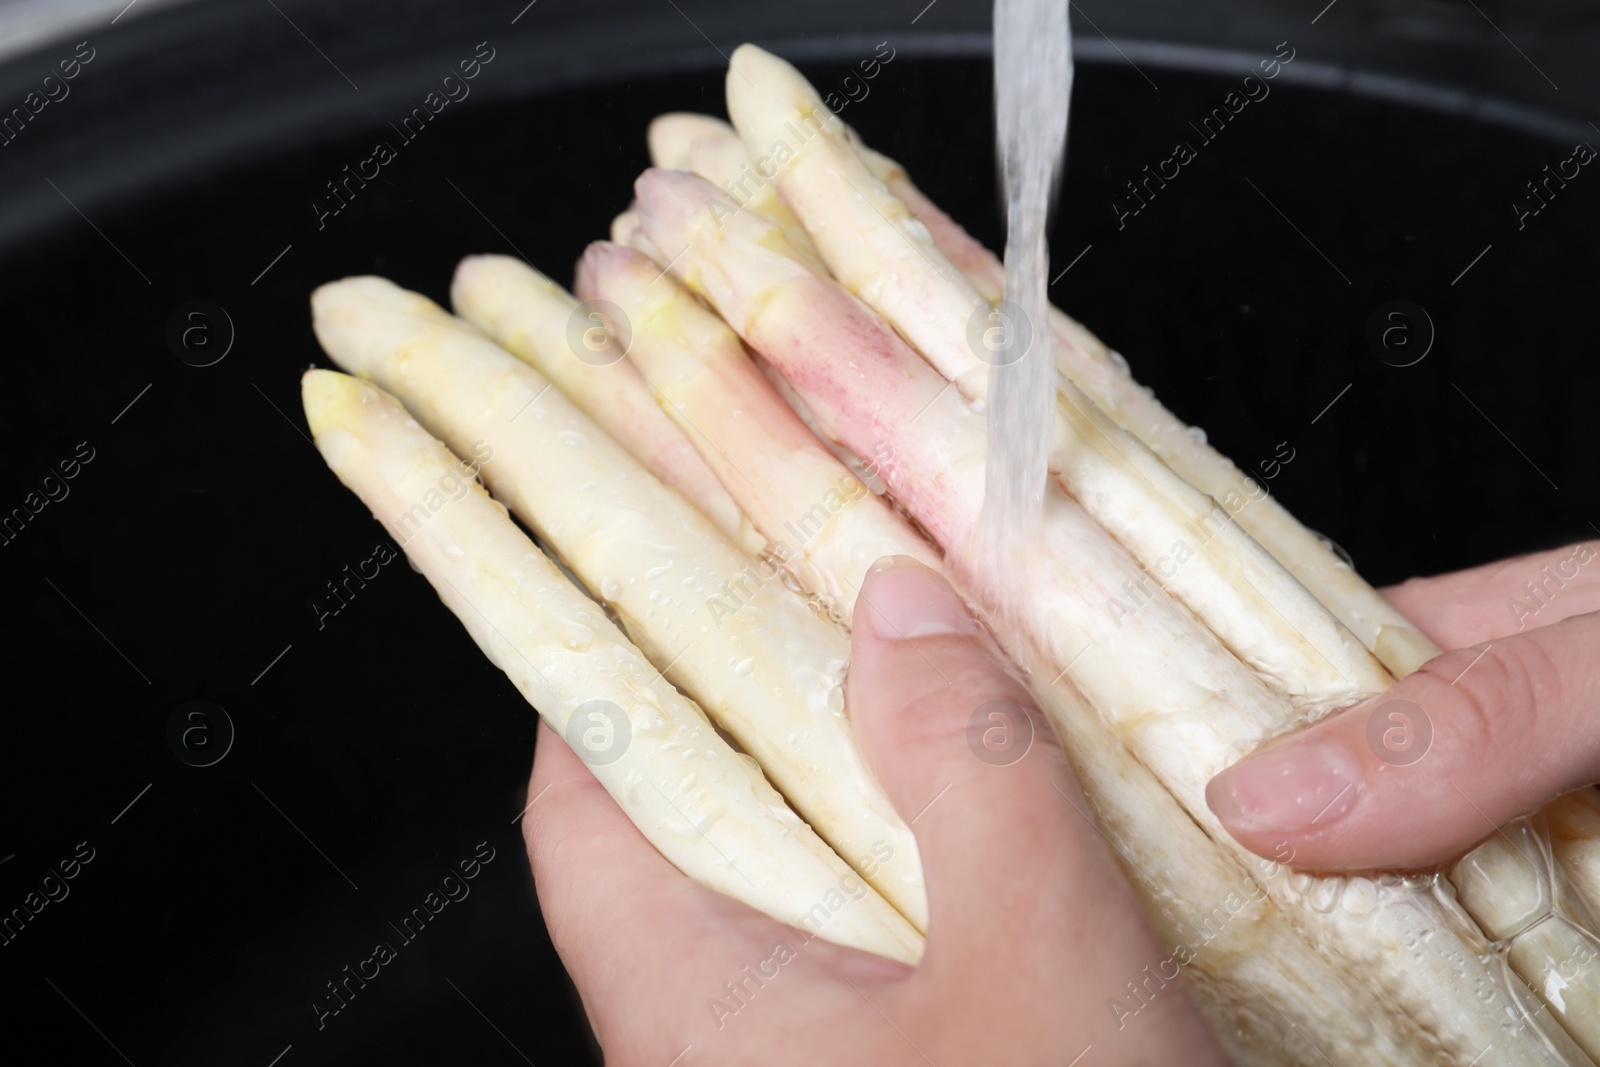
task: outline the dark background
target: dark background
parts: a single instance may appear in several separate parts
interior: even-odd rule
[[[0,68],[0,107],[10,108],[83,38],[97,50],[70,92],[0,151],[0,317],[7,374],[0,398],[0,512],[9,512],[83,441],[95,451],[69,488],[0,550],[7,713],[0,772],[0,914],[86,840],[96,857],[0,954],[7,1062],[108,1063],[591,1063],[593,1047],[539,916],[518,833],[536,717],[405,564],[392,562],[320,630],[311,602],[384,539],[382,530],[328,472],[304,435],[297,377],[322,358],[309,328],[308,291],[340,275],[377,271],[444,302],[454,261],[471,251],[518,252],[559,280],[629,199],[650,117],[671,108],[721,112],[722,53],[751,38],[796,59],[825,92],[887,39],[897,55],[843,115],[983,240],[999,247],[983,4],[820,4],[799,12],[726,3],[509,3],[324,5],[213,0],[89,30]],[[1067,178],[1051,246],[1059,277],[1051,295],[1127,356],[1142,380],[1248,470],[1288,441],[1296,458],[1268,485],[1378,582],[1450,569],[1598,532],[1596,308],[1600,170],[1592,164],[1519,232],[1510,201],[1583,138],[1600,145],[1591,6],[1337,3],[1333,5],[1082,4],[1073,13],[1080,57]],[[353,164],[482,40],[496,51],[466,101],[451,105],[323,230],[310,204]],[[1365,339],[1373,310],[1397,298],[1425,308],[1437,337],[1420,364],[1390,367]],[[223,707],[237,734],[221,762],[197,768],[178,759],[166,733],[175,708],[197,698]],[[192,299],[221,306],[235,334],[226,359],[199,369],[167,343],[168,319]],[[1296,60],[1209,146],[1188,130],[1283,40]],[[482,841],[496,857],[411,945],[389,929]],[[1182,139],[1201,149],[1197,160],[1119,231],[1111,198]],[[386,939],[400,956],[320,1032],[310,1003]]]

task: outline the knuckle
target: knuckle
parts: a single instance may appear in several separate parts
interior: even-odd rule
[[[1513,637],[1479,649],[1466,649],[1444,654],[1420,668],[1408,683],[1412,698],[1433,718],[1438,740],[1468,762],[1492,752],[1502,759],[1511,758],[1536,743],[1542,731],[1541,710],[1547,706],[1542,693],[1555,668],[1535,642]]]
[[[1029,709],[1033,701],[1012,678],[989,662],[971,656],[941,663],[938,674],[929,674],[920,684],[898,695],[881,710],[882,725],[892,736],[896,747],[943,751],[965,746],[969,719],[978,708],[991,701],[1008,700]]]

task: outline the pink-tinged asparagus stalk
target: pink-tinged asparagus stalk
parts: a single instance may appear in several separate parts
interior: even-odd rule
[[[516,258],[494,255],[466,256],[457,267],[451,290],[453,307],[507,349],[539,370],[656,476],[702,510],[715,524],[751,554],[759,554],[766,546],[730,495],[680,429],[660,411],[638,371],[624,358],[627,338],[612,336],[605,308],[583,308],[557,284]]]
[[[326,352],[343,367],[392,390],[426,427],[463,452],[480,440],[494,451],[481,470],[486,483],[619,618],[636,644],[750,753],[803,817],[919,930],[926,930],[927,905],[916,841],[864,764],[844,710],[843,683],[850,639],[785,586],[777,562],[750,560],[681,496],[655,479],[539,373],[430,301],[379,278],[350,278],[320,287],[313,296],[314,328]],[[534,335],[532,345],[545,348],[552,339]]]
[[[894,447],[884,477],[896,499],[949,551],[971,531],[981,502],[985,430],[982,417],[856,298],[788,252],[780,230],[755,215],[705,209],[718,192],[701,179],[680,172],[648,171],[637,184],[639,214],[650,239],[674,263],[672,270],[785,375],[810,406],[823,431],[870,455],[879,441]],[[1242,858],[1247,856],[1213,817],[1203,797],[1205,784],[1239,753],[1294,726],[1299,712],[1229,652],[1187,610],[1158,587],[1130,617],[1113,617],[1104,606],[1144,573],[1120,546],[1059,491],[1046,491],[1046,545],[1018,558],[976,561],[988,572],[968,576],[969,588],[1015,638],[1038,647],[1035,659],[1061,668],[1053,681],[1034,675],[1039,688],[1070,679],[1112,730],[1222,849]],[[1546,1039],[1517,1031],[1518,1004],[1502,977],[1460,933],[1462,916],[1428,894],[1367,878],[1319,878],[1280,871],[1258,881],[1316,948],[1352,970],[1362,969],[1388,1003],[1370,1018],[1399,1048],[1402,1029],[1418,1028],[1434,1037],[1436,1050],[1465,1063],[1489,1048],[1499,1063],[1552,1063]]]
[[[315,443],[334,472],[379,519],[479,645],[558,735],[569,740],[624,811],[663,855],[692,878],[772,916],[833,941],[908,962],[919,959],[922,941],[899,914],[857,877],[790,808],[752,765],[724,741],[696,705],[679,694],[589,598],[584,597],[515,525],[450,451],[420,428],[395,399],[369,384],[335,372],[312,370],[302,378],[303,401]],[[854,898],[819,922],[815,907],[842,892]]]
[[[580,260],[575,288],[584,300],[606,300],[620,306],[631,322],[630,360],[640,369],[652,390],[769,542],[803,558],[790,562],[805,586],[820,593],[834,618],[846,625],[853,614],[857,591],[868,569],[882,556],[908,555],[938,569],[940,556],[909,524],[828,451],[751,362],[736,334],[676,281],[639,252],[608,242],[595,242]]]
[[[1210,497],[1181,478],[1062,377],[1050,466],[1081,505],[1140,560],[1149,575],[1184,602],[1236,653],[1298,700],[1319,706],[1386,687],[1391,679],[1376,660],[1282,565],[1244,533]],[[985,401],[990,383],[989,366],[979,355],[990,306],[960,271],[942,256],[925,230],[875,176],[807,81],[790,64],[753,46],[744,46],[734,60],[745,77],[729,75],[729,111],[748,148],[796,140],[792,159],[773,149],[772,181],[813,232],[819,252],[836,278],[875,310],[971,400]],[[804,141],[797,137],[795,114],[829,116]],[[1117,610],[1138,611],[1144,597],[1121,600]]]
[[[691,113],[672,113],[659,116],[650,124],[647,137],[652,165],[664,169],[690,170],[708,177],[745,210],[750,210],[770,218],[780,226],[793,249],[812,262],[820,264],[821,259],[801,223],[779,197],[771,182],[758,173],[742,142],[736,138],[730,141],[725,134],[732,128],[717,120]]]

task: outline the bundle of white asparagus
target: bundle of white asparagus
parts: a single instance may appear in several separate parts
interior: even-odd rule
[[[1600,812],[1591,793],[1514,824],[1447,871],[1337,878],[1300,873],[1244,852],[1206,807],[1205,783],[1240,755],[1321,713],[1384,690],[1439,651],[1318,538],[1133,381],[1125,362],[1066,315],[1054,311],[1048,332],[1058,366],[1058,412],[1041,542],[1011,547],[1017,558],[975,558],[971,546],[984,491],[987,366],[968,339],[968,322],[1001,297],[1002,266],[831,113],[792,66],[747,44],[727,85],[731,125],[705,116],[663,115],[648,131],[653,168],[637,181],[637,201],[580,260],[574,297],[521,261],[492,255],[462,260],[450,291],[457,316],[380,278],[345,278],[313,294],[314,329],[334,363],[380,388],[325,370],[304,377],[306,415],[327,462],[386,526],[484,650],[594,772],[649,839],[686,874],[813,935],[915,963],[928,914],[915,839],[862,764],[843,699],[851,611],[866,570],[882,555],[906,554],[948,571],[1030,679],[1149,914],[1237,1062],[1267,1064],[1590,1064],[1600,1059],[1600,963],[1590,914],[1600,902]],[[474,456],[489,496],[451,455]],[[1150,995],[1129,982],[1125,1011]]]

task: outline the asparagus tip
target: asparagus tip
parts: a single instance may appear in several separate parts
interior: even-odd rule
[[[711,116],[687,112],[671,112],[656,117],[650,124],[646,136],[652,165],[669,169],[690,169],[690,159],[694,148],[704,139],[718,140],[738,137],[737,133],[729,123]]]
[[[313,437],[321,447],[329,431],[342,423],[351,406],[366,402],[363,393],[376,393],[374,387],[352,376],[333,370],[313,368],[303,373],[301,382],[302,404]]]
[[[580,300],[586,302],[598,299],[605,286],[605,280],[616,276],[627,269],[635,261],[644,260],[643,255],[632,248],[616,242],[607,240],[596,240],[586,247],[576,264],[574,291]]]

